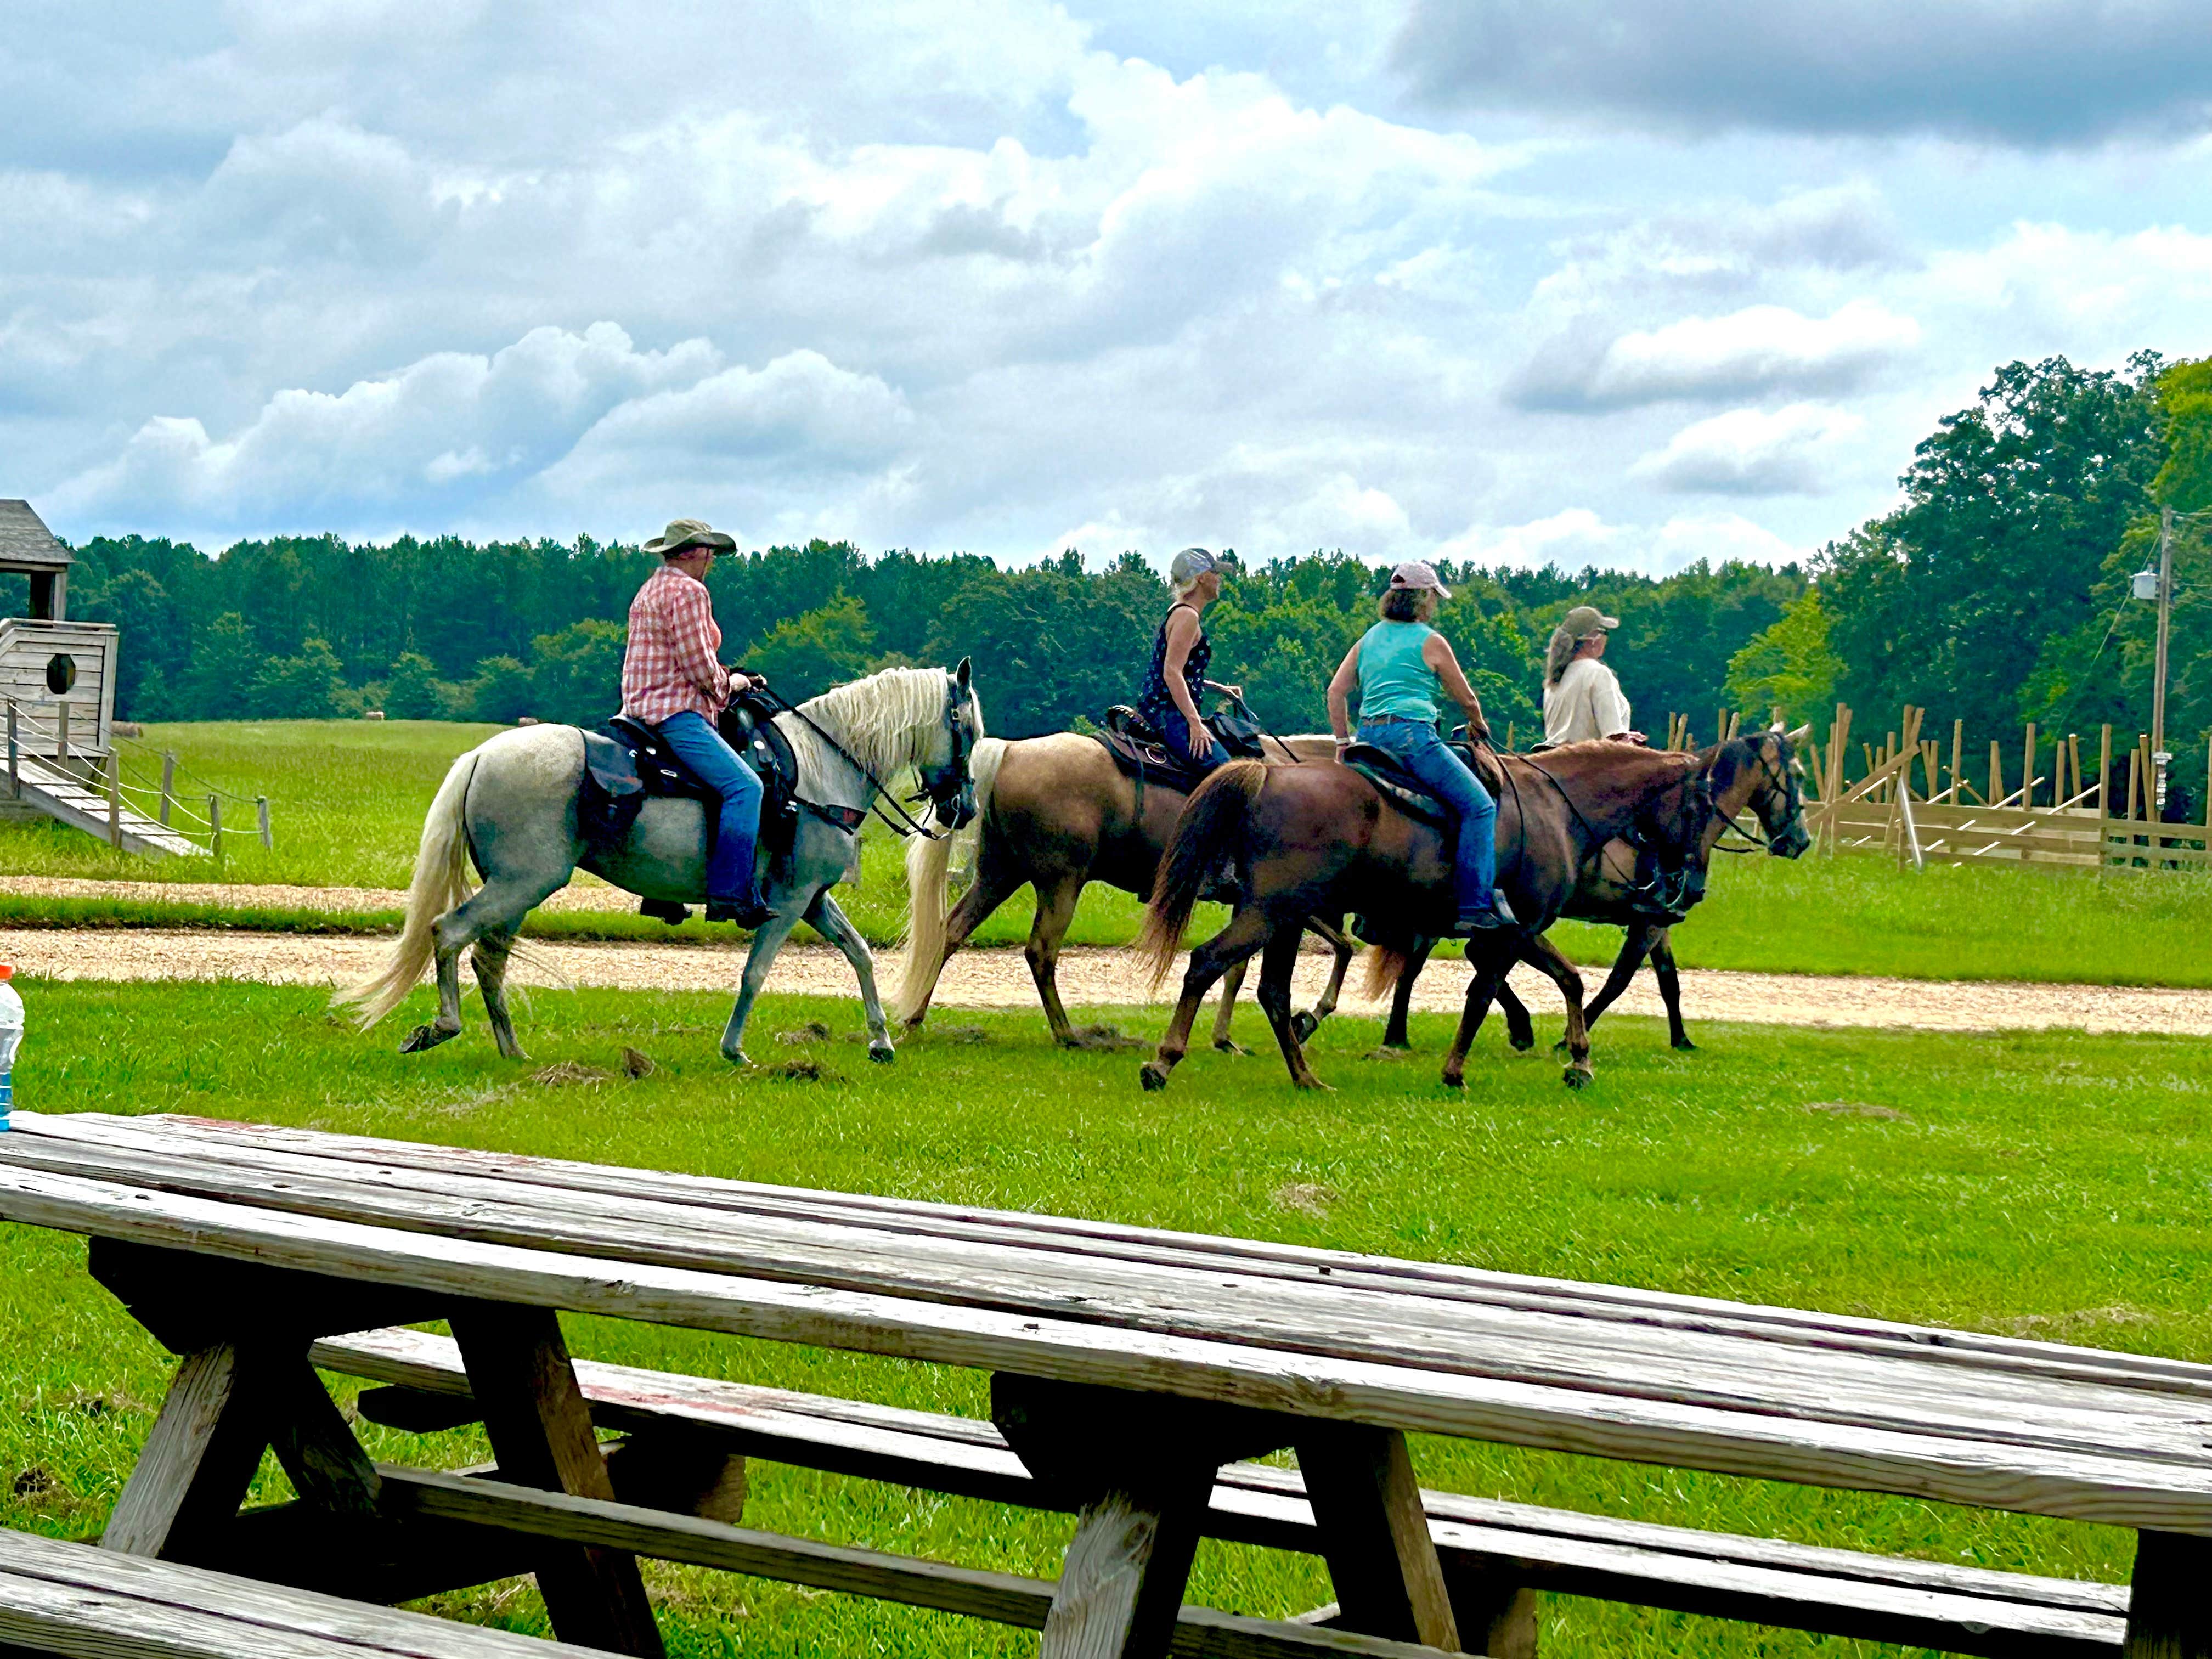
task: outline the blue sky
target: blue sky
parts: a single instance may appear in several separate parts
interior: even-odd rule
[[[1012,0],[809,7],[293,0],[96,7],[18,0],[0,56],[0,494],[27,494],[64,536],[139,530],[215,545],[266,532],[641,537],[677,514],[710,518],[754,545],[817,535],[1024,561],[1073,544],[1091,556],[1224,542],[1262,557],[1336,546],[1376,559],[1443,556],[1671,569],[1697,556],[1793,557],[1887,507],[1914,443],[2006,360],[2056,355],[2113,368],[2138,346],[2188,356],[2212,350],[2212,9],[2191,0],[1398,0],[1392,4],[1047,5]]]

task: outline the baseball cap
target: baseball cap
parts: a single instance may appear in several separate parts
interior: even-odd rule
[[[1441,599],[1449,599],[1451,596],[1449,590],[1443,586],[1432,566],[1425,562],[1412,561],[1399,564],[1393,569],[1389,585],[1393,589],[1434,590]]]
[[[1565,617],[1560,625],[1573,638],[1581,639],[1596,632],[1615,629],[1620,626],[1620,618],[1605,615],[1595,606],[1582,605],[1572,608]]]
[[[1209,550],[1200,547],[1188,547],[1177,553],[1171,562],[1170,570],[1170,580],[1178,585],[1193,580],[1199,575],[1223,568],[1222,561]]]

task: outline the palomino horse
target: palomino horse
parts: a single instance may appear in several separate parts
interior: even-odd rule
[[[1191,797],[1158,876],[1139,946],[1164,977],[1200,894],[1224,869],[1235,872],[1235,909],[1226,928],[1194,950],[1171,1024],[1141,1077],[1146,1089],[1160,1089],[1184,1053],[1200,1000],[1231,964],[1261,953],[1261,1001],[1297,1086],[1317,1087],[1290,1017],[1290,980],[1304,918],[1356,912],[1402,930],[1409,943],[1450,909],[1450,867],[1439,832],[1393,808],[1364,775],[1333,762],[1273,769],[1239,762],[1218,772]],[[1663,865],[1680,864],[1705,825],[1711,803],[1695,757],[1601,742],[1569,745],[1537,757],[1504,756],[1498,824],[1501,883],[1522,927],[1476,934],[1467,945],[1474,975],[1459,1035],[1443,1069],[1448,1085],[1462,1083],[1466,1053],[1504,974],[1516,958],[1528,959],[1553,978],[1567,1003],[1568,1084],[1578,1086],[1590,1079],[1579,975],[1542,935],[1573,895],[1581,867],[1612,839],[1635,839],[1658,849]]]
[[[1057,990],[1055,965],[1085,885],[1098,880],[1141,897],[1151,891],[1160,858],[1188,797],[1152,781],[1139,788],[1094,738],[1071,732],[1018,740],[988,739],[978,744],[974,761],[977,838],[974,881],[948,916],[945,907],[951,847],[944,841],[918,840],[908,848],[908,927],[896,1013],[908,1032],[921,1026],[945,964],[988,917],[1025,885],[1034,886],[1037,902],[1025,954],[1055,1042],[1075,1048],[1089,1044],[1069,1020]],[[1338,951],[1329,988],[1309,1019],[1327,1017],[1340,989],[1354,949],[1340,932],[1315,926]],[[1279,744],[1296,762],[1327,758],[1334,751],[1328,737],[1269,738],[1270,753]],[[1213,1038],[1216,1048],[1233,1049],[1230,1024],[1242,963],[1225,983]]]
[[[470,948],[489,1023],[502,1056],[524,1058],[507,1010],[504,977],[523,918],[582,867],[644,898],[696,903],[705,896],[705,807],[696,799],[659,797],[645,800],[625,838],[613,848],[589,846],[578,830],[578,801],[586,772],[583,734],[573,726],[542,726],[501,732],[454,762],[427,816],[402,932],[380,974],[332,1000],[355,1007],[364,1029],[401,1002],[434,960],[440,998],[436,1018],[409,1034],[403,1053],[431,1048],[459,1034],[459,956]],[[940,824],[963,825],[974,812],[969,759],[982,734],[982,714],[964,659],[955,671],[896,667],[841,687],[775,717],[798,759],[799,812],[789,854],[763,860],[762,884],[774,914],[753,935],[739,993],[720,1042],[725,1057],[744,1065],[743,1035],[751,1006],[775,957],[796,924],[804,920],[840,948],[856,972],[871,1036],[870,1058],[887,1063],[894,1058],[867,945],[829,890],[858,869],[858,823],[883,785],[908,767],[917,771]],[[484,882],[472,892],[466,869],[472,860]]]
[[[1771,855],[1795,859],[1811,845],[1802,823],[1802,765],[1793,755],[1808,726],[1784,734],[1778,728],[1741,736],[1698,752],[1716,809],[1687,866],[1702,877],[1719,842],[1747,811],[1757,819],[1761,835],[1749,838]],[[1669,1022],[1671,1045],[1680,1051],[1694,1049],[1681,1020],[1679,980],[1670,944],[1671,924],[1638,908],[1636,850],[1617,840],[1586,865],[1562,914],[1565,919],[1623,927],[1627,937],[1603,987],[1584,1008],[1584,1025],[1590,1028],[1626,989],[1647,957],[1652,963]],[[1400,972],[1382,1044],[1385,1050],[1410,1048],[1407,1024],[1412,987],[1436,941],[1419,941]],[[1526,1052],[1534,1042],[1529,1012],[1508,983],[1501,982],[1496,998],[1513,1048]],[[1375,965],[1387,973],[1389,959],[1378,954]]]

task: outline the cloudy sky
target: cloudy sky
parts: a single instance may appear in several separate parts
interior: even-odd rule
[[[1227,543],[1262,557],[1316,549],[1672,569],[1697,556],[1790,557],[1887,506],[1913,443],[2007,360],[2057,354],[2115,368],[2138,346],[2188,356],[2212,351],[2212,13],[2203,0],[1237,0],[1174,7],[1124,0],[852,0],[833,6],[459,0],[13,0],[0,70],[0,495],[28,495],[64,535],[137,531],[221,544],[265,531],[640,538],[677,514],[708,517],[755,545],[815,535],[1009,558]]]

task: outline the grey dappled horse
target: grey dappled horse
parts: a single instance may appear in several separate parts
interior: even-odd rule
[[[454,762],[425,822],[402,932],[380,975],[334,997],[367,1029],[403,1001],[434,960],[439,1012],[402,1042],[403,1053],[434,1047],[460,1032],[459,958],[470,948],[489,1023],[502,1056],[524,1059],[507,1009],[504,977],[523,918],[583,868],[646,898],[696,903],[705,896],[705,806],[696,799],[648,798],[625,840],[614,848],[588,848],[578,831],[577,804],[586,768],[583,734],[574,726],[541,726],[501,732]],[[909,767],[917,772],[939,823],[957,829],[974,816],[969,758],[984,728],[965,659],[956,670],[894,668],[836,689],[775,718],[798,758],[800,810],[789,854],[762,861],[761,884],[774,914],[755,933],[720,1051],[742,1065],[744,1026],[770,965],[793,927],[805,920],[839,948],[854,968],[864,1003],[872,1060],[894,1059],[866,942],[834,901],[830,889],[859,870],[858,820],[874,793],[866,774],[887,784]],[[472,860],[484,884],[472,892],[467,870]],[[847,810],[841,823],[806,806]]]

